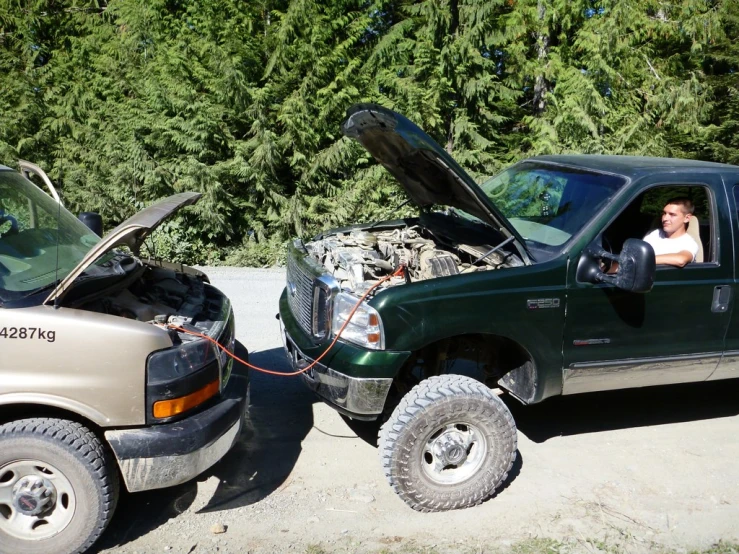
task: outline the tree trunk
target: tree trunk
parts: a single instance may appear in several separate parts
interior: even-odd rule
[[[549,63],[545,61],[548,55],[548,50],[550,39],[549,34],[539,31],[536,36],[537,48],[537,58],[539,62],[537,74],[534,87],[533,110],[535,115],[540,115],[546,110],[546,102],[545,97],[548,90],[548,84],[544,76],[544,70]],[[537,9],[540,28],[543,27],[546,14],[546,7],[543,0],[538,1]]]
[[[454,137],[453,128],[455,107],[458,106],[458,95],[455,88],[451,94],[451,102],[453,106],[449,111],[446,123],[447,135],[446,151],[451,155],[454,148]],[[459,17],[459,13],[458,0],[450,0],[449,6],[451,17],[449,32],[449,37],[450,35],[455,43],[458,39]],[[449,78],[453,88],[456,87],[454,60],[451,60],[449,67]]]

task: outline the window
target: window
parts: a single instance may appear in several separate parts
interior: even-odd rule
[[[543,261],[554,256],[571,237],[586,225],[626,182],[624,177],[529,161],[520,163],[490,179],[481,185],[482,190],[524,239],[537,260]]]
[[[604,233],[604,247],[615,253],[620,251],[627,238],[643,238],[650,232],[661,227],[661,214],[666,203],[672,198],[689,198],[694,206],[694,213],[687,231],[699,244],[699,252],[694,263],[716,262],[717,258],[713,246],[714,242],[714,220],[710,193],[707,187],[701,186],[659,186],[648,189],[631,202],[611,224]]]
[[[58,204],[45,192],[14,171],[2,170],[0,174],[0,301],[14,300],[34,293],[50,286],[68,274],[84,257],[91,247],[101,240],[74,216]]]
[[[732,189],[733,195],[734,198],[737,211],[737,221],[739,221],[739,184],[735,184]]]

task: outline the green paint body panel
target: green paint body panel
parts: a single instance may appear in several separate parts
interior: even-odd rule
[[[381,292],[369,303],[380,312],[386,335],[386,345],[393,349],[414,351],[428,344],[445,338],[473,334],[488,334],[508,338],[519,344],[531,355],[539,372],[538,396],[543,397],[561,393],[562,343],[562,329],[564,322],[565,290],[567,259],[561,258],[544,264],[433,279],[396,287]],[[528,300],[543,298],[560,300],[560,308],[528,309]]]
[[[569,243],[563,251],[548,262],[426,280],[381,290],[369,303],[379,312],[384,326],[386,351],[377,352],[344,343],[322,361],[334,370],[356,377],[394,377],[412,352],[440,340],[471,334],[496,335],[514,341],[530,355],[537,375],[536,390],[529,402],[538,402],[554,395],[640,386],[739,377],[739,314],[734,308],[738,291],[735,261],[739,255],[739,221],[739,167],[678,160],[672,165],[661,159],[650,166],[646,158],[565,156],[536,158],[575,167],[606,171],[625,177],[627,184]],[[707,189],[713,226],[704,263],[678,268],[658,265],[653,289],[645,295],[627,292],[608,285],[576,282],[577,268],[583,253],[636,197],[655,186],[701,186]],[[292,316],[284,293],[280,301],[280,312],[287,331],[300,349],[312,359],[323,351],[330,341],[315,345]],[[723,287],[729,299],[722,310],[714,309],[718,293]],[[530,301],[547,301],[558,298],[560,306],[538,309]]]

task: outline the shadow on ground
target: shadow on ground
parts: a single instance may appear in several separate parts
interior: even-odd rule
[[[268,496],[283,484],[291,472],[301,452],[302,441],[313,426],[312,404],[317,400],[298,379],[275,377],[251,371],[251,405],[247,423],[239,441],[227,456],[196,480],[173,488],[134,494],[123,492],[113,521],[92,552],[124,545],[148,533],[191,507],[196,498],[198,482],[217,477],[219,481],[215,493],[200,512],[212,512],[250,505]],[[553,437],[735,416],[739,413],[739,379],[718,382],[643,388],[554,398],[533,406],[523,406],[510,397],[506,398],[520,432],[534,442],[541,443]],[[281,348],[251,354],[250,361],[256,365],[286,372],[290,370]],[[357,436],[376,447],[380,422],[365,422],[344,418],[348,425]],[[523,462],[519,451],[517,459],[498,493],[504,491],[521,471]]]
[[[712,382],[663,386],[585,394],[551,398],[538,405],[523,406],[509,396],[506,401],[513,414],[519,431],[535,442],[540,443],[554,437],[684,422],[735,416],[739,413],[739,379]]]
[[[554,437],[711,419],[735,416],[739,414],[739,379],[714,382],[641,388],[551,398],[540,404],[524,406],[508,395],[504,396],[506,403],[510,408],[519,431],[535,443],[542,443]],[[380,422],[366,422],[345,418],[346,424],[362,439],[376,448]],[[498,490],[499,495],[521,472],[523,462],[520,450],[515,462],[505,481]]]
[[[525,406],[507,394],[502,397],[513,414],[518,430],[531,440],[540,443],[554,437],[640,427],[728,417],[739,415],[739,378],[720,381],[660,386],[555,397],[538,404]],[[350,428],[361,438],[377,448],[377,437],[381,423],[377,421],[368,422],[355,420],[342,416]]]
[[[173,488],[133,494],[122,492],[116,513],[108,529],[91,552],[121,546],[150,532],[191,507],[197,495],[197,483],[217,476],[219,480],[215,494],[199,512],[212,512],[250,505],[263,499],[282,485],[292,470],[301,452],[301,443],[313,425],[312,404],[316,399],[298,379],[277,377],[250,371],[251,387],[251,404],[244,431],[236,445],[223,459],[195,480]],[[290,370],[282,348],[251,353],[249,360],[254,365],[286,372]],[[244,346],[237,344],[237,355],[245,353]]]
[[[341,417],[347,425],[358,437],[377,449],[378,443],[378,434],[382,423],[380,420],[370,421],[362,421],[350,418],[341,414]]]

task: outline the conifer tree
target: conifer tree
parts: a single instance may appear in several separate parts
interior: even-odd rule
[[[536,154],[569,152],[682,156],[739,163],[739,46],[739,6],[730,0],[258,0],[246,3],[235,0],[8,0],[0,6],[0,163],[12,166],[19,157],[38,162],[62,185],[66,205],[74,211],[99,210],[108,228],[158,198],[187,189],[204,193],[202,201],[167,223],[149,247],[161,256],[188,262],[216,261],[232,250],[231,262],[268,263],[278,258],[290,236],[306,236],[330,226],[412,214],[414,207],[395,208],[405,199],[396,183],[358,144],[341,136],[338,128],[348,107],[357,102],[376,102],[405,114],[427,132],[479,180],[522,158]]]
[[[704,56],[703,67],[707,77],[706,80],[712,94],[712,106],[709,114],[705,119],[705,132],[688,132],[674,137],[675,142],[684,145],[692,157],[739,165],[739,41],[739,5],[735,2],[724,2],[716,6],[719,15],[723,32],[706,44],[701,44],[698,50]]]

